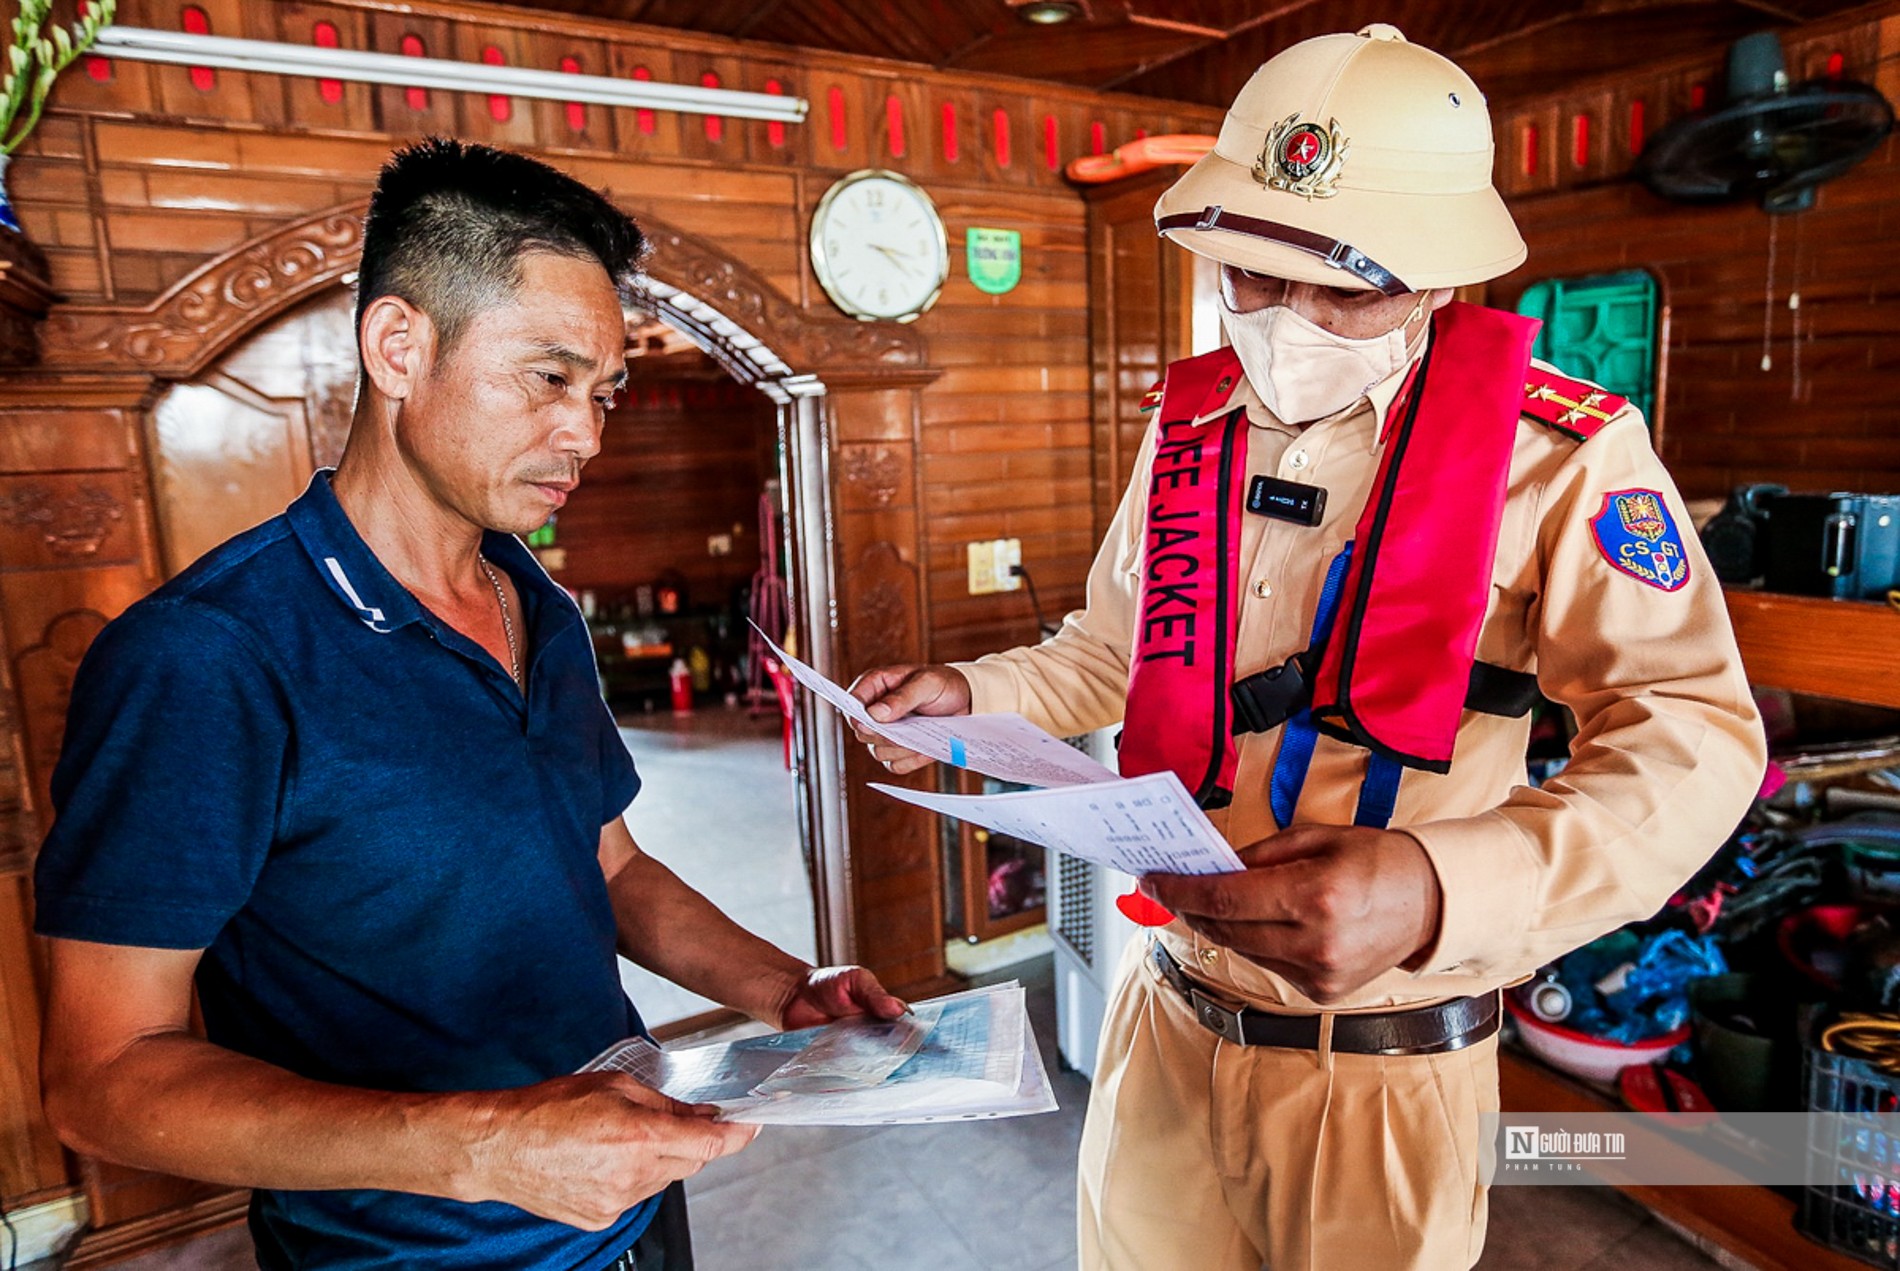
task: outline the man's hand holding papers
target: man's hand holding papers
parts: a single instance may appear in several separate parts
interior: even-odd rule
[[[718,1120],[750,1124],[875,1125],[1019,1116],[1054,1110],[1056,1103],[1027,1018],[1021,986],[1013,982],[915,1004],[914,1014],[894,1021],[846,1020],[815,1028],[679,1050],[664,1049],[641,1037],[625,1040],[590,1062],[582,1072],[624,1072],[663,1096],[691,1105],[716,1107]]]

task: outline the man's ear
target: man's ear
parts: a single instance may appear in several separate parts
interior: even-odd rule
[[[360,351],[366,372],[379,394],[393,400],[407,400],[420,380],[428,374],[435,352],[435,327],[427,314],[397,295],[384,295],[371,302],[364,313],[360,333]]]
[[[1430,309],[1435,312],[1451,302],[1455,297],[1455,289],[1449,288],[1433,289]]]

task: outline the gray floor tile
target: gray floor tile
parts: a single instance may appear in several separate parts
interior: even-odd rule
[[[817,1127],[767,1126],[757,1139],[740,1153],[714,1161],[692,1180],[692,1194],[696,1197],[722,1187],[752,1184],[779,1166],[788,1164],[811,1168],[832,1168],[819,1163],[843,1148],[889,1131],[878,1127]]]
[[[1656,1221],[1651,1220],[1643,1224],[1628,1236],[1586,1265],[1584,1271],[1627,1271],[1633,1267],[1649,1271],[1709,1271],[1720,1266]]]
[[[1517,1185],[1492,1188],[1486,1247],[1476,1271],[1602,1271],[1598,1260],[1623,1246],[1647,1226],[1674,1246],[1643,1244],[1614,1260],[1617,1271],[1674,1271],[1678,1268],[1711,1268],[1715,1265],[1668,1231],[1657,1226],[1644,1209],[1610,1188],[1571,1186],[1534,1187]],[[1688,1261],[1653,1260],[1680,1252]]]
[[[788,1160],[754,1176],[747,1187],[724,1187],[700,1195],[688,1184],[697,1262],[712,1271],[992,1271],[959,1237],[959,1232],[930,1205],[900,1166],[909,1149],[896,1137],[884,1132],[843,1146],[812,1164]]]

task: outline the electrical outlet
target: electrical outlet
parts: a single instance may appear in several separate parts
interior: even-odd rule
[[[1021,589],[1022,579],[1011,572],[1013,567],[1021,564],[1021,544],[1019,539],[996,539],[967,544],[966,551],[970,595],[982,595]]]
[[[1014,591],[1022,588],[1022,579],[1011,571],[1022,564],[1022,552],[1020,539],[1000,539],[994,542],[995,589],[999,591]]]
[[[995,591],[994,543],[989,541],[967,543],[968,590],[971,595],[989,594]]]

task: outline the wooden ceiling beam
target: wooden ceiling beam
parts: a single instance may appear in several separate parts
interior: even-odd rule
[[[1272,6],[1222,32],[1218,40],[1210,39],[1197,44],[1174,50],[1160,57],[1139,63],[1131,69],[1094,85],[1099,91],[1113,91],[1121,85],[1159,68],[1176,62],[1235,36],[1309,8],[1320,0],[1284,0],[1281,4]],[[1131,4],[1130,19],[1135,16]]]
[[[1130,13],[1128,20],[1131,25],[1168,31],[1174,33],[1198,36],[1210,42],[1227,38],[1228,32],[1223,29],[1149,15]]]
[[[1734,0],[1743,8],[1759,12],[1789,24],[1796,24],[1806,20],[1803,15],[1767,0]]]
[[[783,5],[784,0],[760,0],[753,10],[737,23],[729,34],[738,39],[748,38],[757,27]]]

